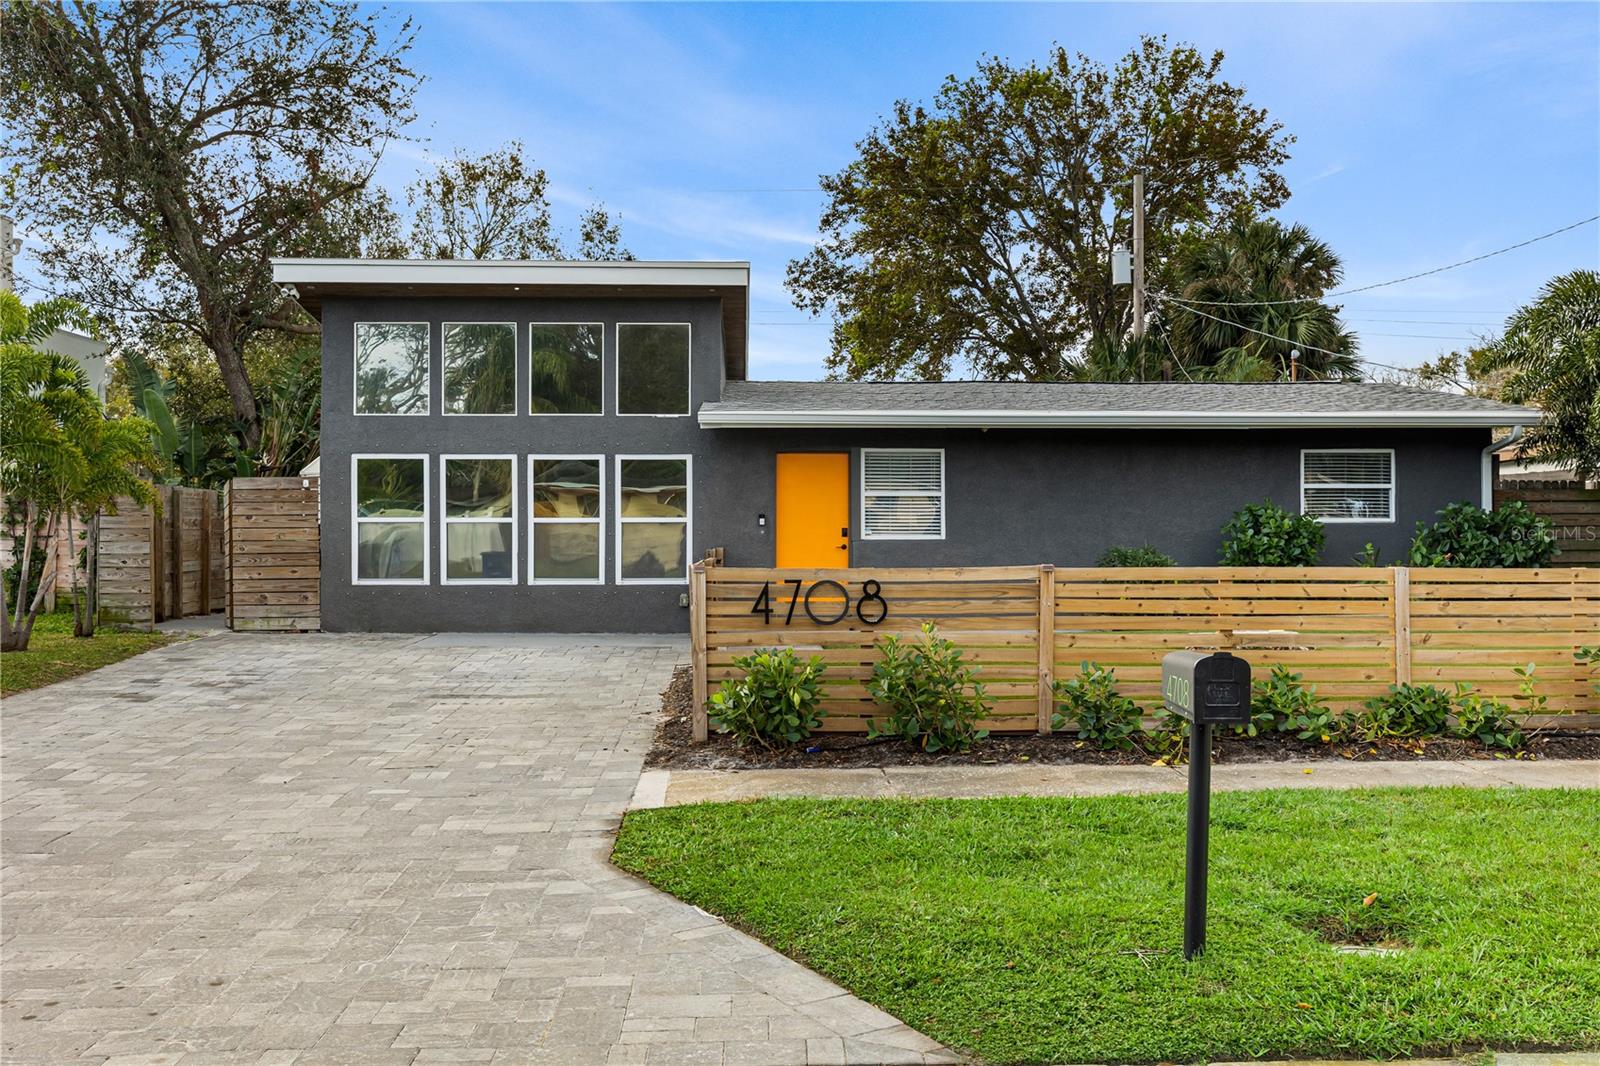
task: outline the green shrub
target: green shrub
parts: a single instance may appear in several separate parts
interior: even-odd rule
[[[1192,731],[1192,724],[1186,718],[1164,708],[1157,713],[1155,725],[1146,734],[1146,743],[1152,751],[1160,754],[1160,761],[1174,765],[1187,761],[1189,739]]]
[[[1116,546],[1107,549],[1095,565],[1102,567],[1170,567],[1176,565],[1174,559],[1150,545],[1144,545],[1138,547]]]
[[[1117,692],[1115,670],[1084,661],[1076,678],[1055,681],[1054,690],[1058,705],[1056,728],[1075,724],[1079,738],[1093,743],[1102,750],[1130,750],[1142,730],[1140,708],[1132,699]]]
[[[1222,529],[1223,542],[1219,555],[1220,564],[1228,566],[1313,566],[1318,564],[1325,544],[1325,531],[1321,522],[1310,516],[1293,514],[1270,502],[1246,506],[1237,512]]]
[[[818,728],[826,713],[819,707],[825,693],[821,680],[825,665],[819,656],[802,663],[791,648],[763,651],[734,659],[734,665],[745,672],[742,678],[725,680],[708,701],[708,719],[720,732],[730,734],[739,745],[752,744],[771,749],[804,741]]]
[[[1600,669],[1600,645],[1581,647],[1575,654],[1575,660],[1578,665],[1588,665],[1592,674]],[[1600,680],[1596,680],[1591,683],[1596,694],[1600,696]]]
[[[1419,522],[1409,554],[1410,565],[1421,567],[1537,567],[1547,565],[1556,554],[1557,543],[1549,520],[1531,511],[1521,501],[1514,501],[1489,512],[1468,503],[1451,504],[1438,512],[1438,518],[1430,527]]]
[[[1366,701],[1362,709],[1347,717],[1344,726],[1351,735],[1368,742],[1383,738],[1410,738],[1439,734],[1445,731],[1451,709],[1450,696],[1434,685],[1390,685],[1387,694]]]
[[[1457,682],[1455,695],[1456,721],[1453,731],[1456,736],[1467,739],[1475,739],[1488,748],[1500,748],[1506,750],[1517,750],[1523,746],[1525,737],[1506,704],[1498,699],[1477,694],[1468,683]]]
[[[1329,742],[1340,733],[1333,714],[1317,696],[1315,685],[1305,685],[1301,674],[1291,672],[1284,664],[1273,665],[1268,678],[1254,680],[1252,688],[1252,722],[1247,726],[1236,726],[1234,731],[1257,735],[1258,731],[1294,732],[1299,739]]]
[[[891,634],[880,642],[880,660],[873,666],[873,676],[867,687],[870,695],[890,712],[884,727],[874,720],[869,726],[869,737],[897,736],[927,752],[967,750],[974,742],[987,736],[987,731],[978,729],[976,723],[989,715],[990,708],[976,668],[964,662],[959,646],[939,636],[935,625],[923,623],[921,641],[910,644]]]
[[[1371,542],[1366,542],[1362,550],[1353,558],[1356,566],[1374,568],[1381,566],[1379,549]]]

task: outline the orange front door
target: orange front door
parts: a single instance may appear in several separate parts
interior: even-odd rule
[[[847,453],[779,453],[777,457],[776,480],[777,486],[775,527],[776,563],[777,567],[840,568],[849,566],[849,458]]]

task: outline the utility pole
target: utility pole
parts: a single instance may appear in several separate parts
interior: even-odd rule
[[[1136,172],[1133,176],[1132,233],[1132,308],[1133,312],[1132,335],[1136,341],[1142,339],[1145,331],[1144,210],[1144,181],[1142,172]],[[1145,380],[1144,356],[1141,346],[1140,359],[1140,379]]]

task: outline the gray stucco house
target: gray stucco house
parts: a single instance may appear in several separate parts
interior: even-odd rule
[[[1489,502],[1495,428],[1533,423],[1538,412],[1473,398],[1378,384],[843,383],[747,381],[748,264],[740,262],[447,262],[277,259],[273,273],[323,325],[321,620],[328,630],[676,631],[686,628],[687,566],[713,547],[724,548],[729,565],[831,567],[1027,564],[1091,565],[1108,546],[1152,544],[1186,564],[1214,564],[1223,524],[1242,504],[1269,499],[1328,523],[1327,562],[1346,563],[1369,540],[1390,560],[1404,554],[1414,525],[1453,501]]]

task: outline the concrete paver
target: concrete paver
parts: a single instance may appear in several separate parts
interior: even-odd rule
[[[674,638],[216,634],[162,649],[4,703],[0,861],[5,926],[0,933],[0,1059],[6,1063],[296,1066],[455,1063],[650,1066],[659,1063],[933,1063],[960,1059],[792,960],[610,866],[608,855],[621,814],[636,789],[661,690],[688,649]]]

